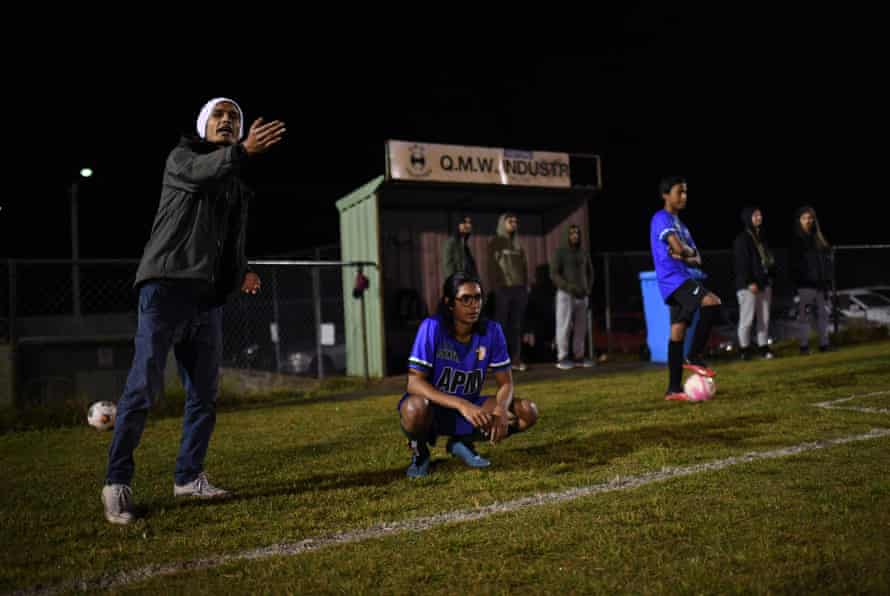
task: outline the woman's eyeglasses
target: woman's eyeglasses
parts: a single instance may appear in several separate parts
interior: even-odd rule
[[[463,306],[469,306],[482,303],[482,294],[467,294],[460,296],[456,297],[456,301],[460,302]]]

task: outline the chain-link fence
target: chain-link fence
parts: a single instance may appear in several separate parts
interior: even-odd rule
[[[833,251],[834,276],[835,281],[833,300],[834,325],[837,332],[839,326],[854,320],[860,320],[868,324],[884,325],[890,328],[890,244],[884,245],[851,245],[835,247]]]
[[[837,282],[837,289],[842,290],[851,288],[875,286],[890,286],[890,244],[885,245],[851,245],[835,247],[834,252],[835,275]]]
[[[5,403],[44,403],[72,398],[81,393],[113,397],[120,393],[133,357],[133,339],[137,324],[137,295],[133,286],[138,260],[8,260],[0,263],[0,347],[10,354],[10,366],[0,371],[0,407]],[[257,295],[240,294],[225,305],[223,317],[223,367],[296,375],[324,376],[344,373],[346,366],[342,269],[338,247],[325,247],[281,261],[252,261],[252,269],[261,277],[262,289]]]
[[[596,285],[594,292],[595,339],[597,352],[645,352],[646,331],[639,272],[654,270],[649,251],[615,253],[600,253],[595,255]],[[880,324],[885,308],[890,307],[890,245],[834,246],[833,259],[835,287],[832,292],[832,324],[834,331],[840,330],[854,318]],[[722,319],[715,327],[713,343],[738,345],[738,308],[734,276],[734,259],[732,250],[702,250],[703,270],[708,276],[704,284],[723,299]],[[800,327],[796,297],[789,275],[789,253],[787,249],[774,249],[776,268],[771,309],[770,339],[776,341],[797,337]],[[864,298],[876,311],[858,304],[859,289],[862,293],[877,294]],[[853,293],[852,300],[846,296]]]
[[[0,263],[0,350],[12,354],[11,365],[0,369],[0,405],[11,401],[44,402],[62,399],[83,386],[98,388],[95,393],[111,396],[119,393],[132,359],[133,339],[137,323],[135,291],[132,286],[138,262],[134,260],[7,260]],[[252,266],[262,279],[262,291],[256,295],[238,295],[224,309],[224,367],[286,374],[321,376],[342,373],[346,367],[342,267],[337,246],[294,255],[290,261],[258,261]],[[653,268],[649,251],[595,254],[596,283],[592,302],[595,350],[600,353],[619,352],[646,355],[646,327],[639,273]],[[851,323],[880,324],[890,313],[890,245],[835,246],[833,256],[836,299],[832,301],[835,331]],[[706,286],[723,298],[722,319],[715,329],[713,343],[737,344],[738,315],[731,250],[703,251]],[[788,252],[781,249],[774,250],[777,266],[769,336],[776,341],[796,337],[799,329],[795,298],[788,275]],[[545,288],[546,274],[530,296],[529,315],[540,318],[540,336],[552,335],[552,289]],[[549,351],[540,357],[553,358]]]
[[[332,249],[313,252],[311,261],[254,261],[251,267],[262,279],[262,292],[256,295],[240,295],[227,304],[224,313],[224,366],[289,374],[312,374],[321,378],[327,375],[345,373],[346,358],[342,285],[342,264],[325,256],[338,256]]]
[[[4,324],[0,330],[0,338],[11,343],[21,337],[67,337],[112,335],[132,332],[135,321],[135,294],[132,286],[138,262],[134,260],[108,259],[104,260],[8,260],[3,263],[3,278],[0,282],[0,300],[3,308]]]

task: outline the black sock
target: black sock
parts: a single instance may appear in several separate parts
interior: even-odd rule
[[[708,306],[700,308],[700,314],[698,323],[696,327],[690,351],[691,356],[703,356],[711,329],[719,314],[719,306],[714,306]]]
[[[416,441],[420,445],[426,445],[429,439],[429,433],[427,432],[413,433],[406,431],[400,424],[400,428],[405,436],[412,441]]]
[[[674,341],[670,340],[668,348],[669,382],[668,392],[683,392],[682,379],[683,351],[683,341]]]

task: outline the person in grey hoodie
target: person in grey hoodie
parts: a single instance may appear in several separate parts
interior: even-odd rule
[[[774,357],[768,345],[768,335],[772,294],[772,284],[775,266],[775,259],[767,244],[762,226],[763,218],[761,210],[755,206],[742,210],[741,217],[744,228],[735,239],[733,247],[734,255],[736,289],[739,306],[739,318],[738,333],[741,359],[750,359],[751,330],[756,316],[757,322],[757,344],[759,353],[763,358],[770,359]]]
[[[556,322],[557,368],[568,370],[577,365],[587,367],[594,367],[594,361],[584,357],[588,301],[593,281],[594,272],[589,253],[582,244],[580,228],[574,224],[567,227],[566,232],[550,261],[550,276],[557,288],[556,297]],[[569,334],[572,334],[572,353],[574,360],[569,359]]]
[[[521,361],[521,334],[528,298],[527,259],[526,254],[519,241],[518,232],[519,220],[515,214],[507,212],[499,216],[496,235],[488,244],[488,255],[489,269],[495,296],[495,318],[502,326],[505,332],[509,352],[514,370],[525,371],[528,367]]]
[[[236,291],[255,294],[260,288],[260,278],[248,268],[244,251],[248,200],[252,194],[240,177],[244,163],[282,141],[285,123],[255,121],[244,140],[242,110],[234,100],[221,97],[206,102],[197,119],[198,137],[184,137],[167,158],[157,214],[137,272],[135,285],[138,290],[138,318],[133,362],[117,410],[105,482],[101,495],[106,519],[111,523],[125,525],[134,521],[131,482],[135,470],[134,453],[140,441],[153,400],[161,388],[168,354],[172,346],[186,394],[183,428],[175,469],[173,494],[177,497],[224,498],[228,492],[210,484],[202,467],[216,420],[216,402],[222,351],[222,307],[228,295]]]

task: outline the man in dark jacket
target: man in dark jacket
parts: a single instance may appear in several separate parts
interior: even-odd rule
[[[763,358],[770,359],[774,357],[768,345],[768,334],[772,293],[772,278],[774,274],[774,258],[768,247],[762,227],[763,217],[760,208],[753,207],[742,210],[741,218],[744,228],[734,241],[734,255],[736,288],[739,305],[739,319],[738,334],[742,360],[750,357],[751,329],[756,315],[757,323],[757,343],[759,352]]]
[[[217,97],[204,105],[197,120],[198,138],[184,138],[167,158],[158,210],[134,282],[139,292],[138,319],[134,359],[122,397],[119,401],[102,500],[108,522],[125,525],[133,521],[131,482],[135,467],[133,452],[138,446],[154,396],[161,389],[167,356],[173,346],[186,397],[182,438],[175,468],[174,495],[213,499],[228,494],[209,483],[202,466],[217,417],[215,412],[222,347],[222,307],[228,295],[237,290],[255,294],[260,288],[260,278],[248,269],[244,250],[249,191],[240,178],[240,171],[245,162],[283,140],[284,123],[255,121],[243,143],[243,114],[235,100]]]
[[[557,289],[556,296],[556,322],[557,368],[564,370],[570,369],[577,365],[591,368],[594,364],[594,360],[584,357],[587,322],[588,299],[593,281],[593,268],[589,253],[582,245],[580,228],[576,225],[571,225],[566,229],[566,233],[551,259],[550,266],[550,275]],[[569,334],[574,338],[572,343],[574,362],[569,359]]]
[[[442,250],[443,260],[443,278],[447,279],[456,273],[461,272],[467,273],[472,277],[478,277],[478,272],[475,261],[469,246],[469,239],[472,233],[472,218],[468,215],[463,215],[458,224],[457,234],[449,237],[444,241]]]

